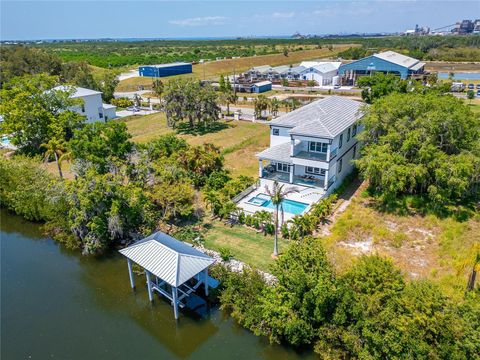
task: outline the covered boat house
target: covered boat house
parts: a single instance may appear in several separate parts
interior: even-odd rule
[[[119,251],[127,258],[131,287],[135,290],[135,280],[132,265],[136,263],[145,270],[149,298],[152,302],[154,291],[171,301],[174,308],[175,320],[179,317],[178,307],[184,308],[185,304],[181,301],[189,297],[203,283],[206,297],[208,294],[208,288],[217,285],[216,281],[208,276],[208,267],[214,263],[214,259],[187,244],[159,231]],[[187,284],[191,279],[193,284]]]

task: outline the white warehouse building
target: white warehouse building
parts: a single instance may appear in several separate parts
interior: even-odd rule
[[[102,101],[102,92],[75,86],[68,86],[62,85],[54,88],[54,90],[61,91],[72,91],[70,98],[83,100],[83,104],[74,106],[71,110],[75,111],[81,115],[86,117],[86,123],[91,123],[99,121],[107,121],[116,118],[116,106],[108,104],[104,104]]]

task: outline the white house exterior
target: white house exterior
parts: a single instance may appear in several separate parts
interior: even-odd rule
[[[108,104],[104,104],[102,101],[102,92],[97,91],[80,87],[70,86],[58,86],[53,89],[59,91],[72,91],[70,98],[83,100],[82,104],[74,106],[70,109],[86,117],[86,123],[92,123],[98,121],[105,121],[116,118],[116,106]]]
[[[321,62],[307,61],[300,64],[306,69],[301,73],[301,80],[312,80],[317,82],[319,86],[336,85],[335,82],[341,62]]]
[[[341,184],[343,180],[353,169],[352,159],[358,158],[360,147],[357,136],[363,127],[357,123],[362,116],[361,108],[363,104],[357,101],[337,96],[332,96],[311,103],[296,110],[278,117],[270,122],[270,147],[256,155],[259,160],[259,174],[260,182],[258,188],[237,204],[247,212],[252,212],[263,210],[250,201],[254,195],[265,193],[265,187],[270,187],[274,181],[288,184],[296,188],[298,192],[289,195],[287,199],[307,204],[306,212],[312,204],[330,193]]]

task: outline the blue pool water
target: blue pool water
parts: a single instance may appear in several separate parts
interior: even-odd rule
[[[8,137],[4,136],[2,138],[1,136],[0,143],[0,144],[5,146],[10,145],[10,139],[9,141]]]
[[[309,204],[307,204],[287,199],[282,201],[282,203],[284,212],[290,213],[295,215],[299,215],[303,213]],[[268,208],[273,209],[275,208],[269,196],[265,194],[260,194],[248,200],[248,203],[259,206]]]

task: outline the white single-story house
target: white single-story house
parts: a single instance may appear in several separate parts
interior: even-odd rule
[[[298,191],[288,195],[284,208],[286,220],[309,210],[312,205],[329,194],[341,184],[343,180],[353,169],[352,160],[358,158],[360,147],[357,137],[358,133],[362,130],[362,126],[358,123],[363,115],[362,111],[363,103],[339,96],[331,96],[311,103],[277,118],[270,122],[270,147],[256,155],[259,161],[259,180],[258,185],[236,197],[237,205],[247,213],[254,213],[261,210],[274,211],[265,190],[266,186],[271,189],[274,181],[286,184],[284,188],[293,187]]]
[[[116,106],[108,104],[104,104],[102,101],[102,92],[85,88],[75,86],[64,85],[53,88],[54,90],[61,91],[71,91],[70,97],[73,99],[79,99],[83,100],[82,104],[80,105],[73,106],[71,110],[75,111],[86,117],[86,123],[90,123],[98,121],[107,121],[116,118]]]

